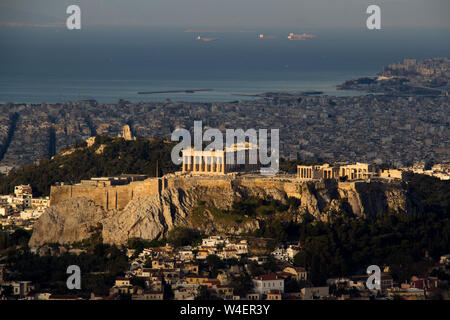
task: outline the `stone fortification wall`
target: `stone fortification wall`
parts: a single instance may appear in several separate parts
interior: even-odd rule
[[[50,203],[52,205],[56,205],[63,201],[75,198],[85,197],[91,200],[96,204],[102,206],[105,210],[119,209],[123,209],[132,199],[154,195],[158,195],[164,188],[165,182],[164,184],[163,178],[150,178],[143,181],[136,181],[126,185],[106,186],[73,185],[51,186]]]

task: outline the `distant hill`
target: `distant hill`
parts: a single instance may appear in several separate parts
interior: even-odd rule
[[[119,175],[120,174],[146,174],[150,176],[156,176],[157,167],[159,176],[179,170],[172,162],[170,155],[174,144],[161,139],[150,139],[138,138],[134,141],[126,141],[122,138],[102,136],[96,136],[94,144],[89,147],[85,141],[74,148],[63,151],[50,159],[43,158],[38,164],[28,165],[11,172],[6,176],[0,176],[0,194],[12,193],[15,185],[26,184],[32,185],[34,196],[42,196],[49,195],[51,186],[57,182],[76,183],[83,179],[94,177]]]

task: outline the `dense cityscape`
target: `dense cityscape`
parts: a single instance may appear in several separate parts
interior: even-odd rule
[[[441,95],[366,95],[349,97],[313,96],[291,93],[268,93],[258,100],[241,100],[228,103],[185,103],[168,101],[164,103],[131,103],[124,101],[113,104],[98,104],[94,101],[52,104],[1,104],[0,130],[3,146],[0,155],[0,168],[5,173],[13,168],[39,161],[43,157],[51,157],[62,150],[95,135],[117,136],[125,125],[129,124],[135,136],[169,138],[175,128],[192,128],[195,120],[202,120],[204,126],[224,130],[228,128],[256,129],[263,128],[278,128],[280,132],[280,155],[287,159],[329,162],[352,161],[384,163],[397,167],[410,166],[417,162],[441,163],[449,158],[449,99],[445,85]],[[426,75],[421,78],[425,83],[430,76],[437,72],[440,85],[448,77],[449,61],[437,59],[435,64],[419,64],[421,72]],[[414,72],[411,81],[418,82],[418,74]],[[32,148],[22,148],[26,144]]]
[[[450,268],[448,201],[450,171],[449,156],[449,100],[448,95],[449,59],[431,59],[424,62],[410,60],[385,68],[377,79],[347,82],[345,86],[379,93],[349,97],[336,97],[304,93],[263,93],[259,98],[223,103],[156,102],[101,104],[91,101],[39,105],[6,103],[1,106],[1,189],[11,191],[0,196],[0,299],[47,300],[331,300],[401,300],[448,299]],[[170,133],[177,128],[189,128],[200,118],[205,128],[279,128],[282,160],[279,175],[266,178],[255,177],[253,173],[199,165],[168,166],[169,154],[160,146],[170,146]],[[82,287],[75,293],[66,286],[65,267],[75,263],[83,270]],[[379,289],[368,288],[366,268],[376,262],[381,270]],[[433,86],[439,93],[411,94],[410,87]],[[97,176],[87,176],[82,167],[101,162]],[[395,80],[396,86],[375,83]]]

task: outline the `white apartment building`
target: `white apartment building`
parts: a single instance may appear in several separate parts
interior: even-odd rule
[[[272,290],[278,290],[282,293],[284,293],[284,279],[280,278],[278,278],[278,276],[274,274],[268,274],[266,275],[262,275],[257,277],[252,280],[254,288],[254,292],[261,294],[268,294],[266,293]]]
[[[216,247],[219,245],[225,245],[226,241],[220,236],[210,236],[210,237],[203,239],[202,240],[202,246],[205,247]]]

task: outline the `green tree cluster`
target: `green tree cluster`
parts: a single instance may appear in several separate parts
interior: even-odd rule
[[[167,242],[173,246],[178,247],[190,245],[194,245],[200,242],[201,240],[201,234],[196,230],[190,228],[184,227],[176,227],[169,232],[167,238]]]
[[[49,195],[51,186],[57,182],[76,183],[83,179],[102,176],[113,176],[123,174],[146,174],[150,176],[158,176],[178,170],[171,160],[171,152],[173,144],[161,139],[151,139],[138,138],[134,141],[127,141],[121,138],[115,138],[104,136],[97,136],[94,145],[89,147],[83,142],[70,154],[61,153],[50,159],[44,158],[37,164],[28,165],[11,172],[6,176],[0,174],[0,194],[12,193],[15,185],[28,184],[32,185],[34,196]],[[97,152],[102,144],[104,147],[102,152]]]
[[[97,294],[108,295],[109,289],[114,283],[115,278],[124,274],[128,267],[128,259],[123,251],[114,246],[98,243],[92,248],[77,255],[66,253],[62,255],[48,255],[42,256],[32,253],[28,250],[16,250],[9,252],[6,262],[8,269],[15,271],[9,280],[24,280],[31,281],[39,285],[41,291],[49,290],[53,293],[58,294],[75,294],[81,296],[88,297],[92,291]],[[73,291],[67,289],[66,283],[68,276],[66,272],[69,265],[76,265],[80,267],[82,284],[81,290]]]

